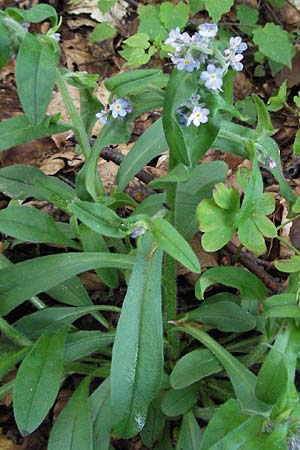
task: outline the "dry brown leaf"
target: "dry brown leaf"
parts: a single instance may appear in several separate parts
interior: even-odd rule
[[[51,158],[51,157],[43,161],[42,165],[39,168],[47,175],[54,175],[64,168],[65,167],[65,163],[63,159],[59,158]]]
[[[90,14],[91,18],[99,22],[108,22],[112,24],[116,24],[126,15],[127,11],[127,4],[124,0],[119,0],[113,8],[106,14],[102,14],[99,8],[98,4],[98,0],[81,0],[81,1],[72,5],[69,5],[67,12],[70,14],[77,14],[75,15],[84,14]]]
[[[0,450],[20,450],[21,448],[21,447],[17,445],[12,441],[5,436],[4,435],[0,435]]]
[[[280,230],[280,236],[288,242],[290,243],[291,242],[290,237],[290,231],[292,226],[292,222],[289,222],[289,223],[283,226]],[[294,252],[282,242],[280,242],[280,258],[283,259],[288,258],[294,255]],[[280,202],[283,208],[282,213],[281,225],[287,222],[288,213],[289,209],[287,203],[283,198]]]

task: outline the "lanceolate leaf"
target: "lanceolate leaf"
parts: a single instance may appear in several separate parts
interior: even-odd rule
[[[9,37],[4,26],[2,22],[0,22],[0,68],[1,70],[6,63],[9,57],[10,49],[10,42]]]
[[[90,314],[99,310],[109,310],[110,306],[103,306],[100,305],[96,306],[88,306],[66,307],[57,307],[45,308],[23,317],[17,320],[14,324],[15,327],[21,331],[28,337],[33,339],[37,338],[45,331],[51,331],[66,327],[72,324],[76,320],[85,315]]]
[[[68,239],[60,230],[52,217],[32,207],[22,206],[11,206],[0,211],[0,231],[8,235],[25,241],[38,242],[49,242],[71,247],[75,246],[75,243]]]
[[[38,340],[31,351],[25,358],[18,371],[14,388],[14,413],[17,425],[22,435],[27,435],[34,431],[40,424],[43,420],[52,406],[58,393],[63,373],[64,349],[66,330],[64,329],[57,332],[45,332]]]
[[[90,409],[90,405],[88,399],[90,378],[85,378],[81,383],[63,410],[58,417],[50,434],[48,450],[56,450],[60,449],[67,450],[72,450],[93,449],[92,418]]]
[[[17,59],[16,68],[16,81],[18,90],[18,94],[23,107],[24,111],[28,118],[33,124],[38,125],[44,120],[47,108],[50,101],[55,81],[57,57],[54,52],[51,46],[40,42],[31,34],[27,33],[20,47]]]
[[[93,428],[93,444],[94,442],[93,450],[108,450],[109,448],[111,429],[110,397],[110,378],[107,378],[94,392],[90,398],[90,403],[92,412]]]
[[[211,120],[206,124],[204,124],[200,127],[186,127],[179,123],[177,110],[183,102],[188,100],[196,90],[197,82],[196,75],[187,72],[183,73],[175,69],[171,75],[167,88],[163,116],[163,125],[167,142],[175,159],[180,162],[188,166],[196,165],[201,157],[210,146],[216,137],[217,129]]]
[[[193,272],[200,272],[200,265],[198,259],[190,246],[187,242],[169,222],[163,219],[159,218],[155,218],[153,221],[153,226],[152,231],[154,236],[157,241],[158,245],[162,248],[174,258],[186,267]]]
[[[209,350],[205,349],[199,349],[186,354],[177,362],[171,374],[170,379],[171,386],[175,389],[181,389],[194,383],[199,380],[212,374],[217,373],[223,370],[222,366],[219,361]]]
[[[199,450],[201,442],[202,435],[201,430],[196,419],[195,419],[194,415],[192,411],[188,411],[183,417],[182,423],[180,429],[177,443],[176,450]]]
[[[81,240],[83,248],[85,252],[105,252],[109,253],[109,249],[107,244],[104,238],[100,234],[95,232],[91,229],[83,224],[80,224],[79,231]],[[119,282],[118,278],[117,269],[102,268],[104,269],[96,269],[96,271],[101,280],[109,287],[113,289],[117,287]]]
[[[28,142],[32,140],[67,131],[71,129],[72,125],[63,122],[53,123],[42,123],[38,125],[32,124],[26,115],[19,115],[7,120],[3,120],[0,124],[0,151],[4,151],[14,146]]]
[[[0,190],[10,197],[22,200],[32,197],[38,200],[47,200],[58,205],[56,206],[63,204],[65,207],[75,196],[75,191],[70,186],[59,179],[54,177],[46,176],[41,170],[36,167],[17,164],[0,169]],[[0,124],[0,129],[2,125]]]
[[[161,273],[162,251],[155,248],[153,240],[150,234],[146,234],[141,241],[141,245],[137,253],[137,259],[130,280],[117,329],[113,353],[111,375],[112,422],[114,431],[122,437],[132,437],[141,430],[145,424],[149,405],[159,392],[162,374],[163,358],[162,323],[161,298]]]
[[[207,347],[219,360],[229,376],[238,400],[241,402],[243,409],[257,412],[263,414],[267,411],[268,407],[258,401],[255,396],[255,389],[256,379],[255,375],[212,338],[206,333],[192,326],[187,324],[179,327],[179,329],[191,335]]]
[[[40,292],[45,291],[82,272],[96,268],[111,267],[129,269],[133,268],[134,258],[126,255],[122,255],[102,253],[65,253],[40,257],[16,264],[0,271],[0,315],[6,315],[18,305]]]
[[[122,220],[116,213],[106,206],[98,204],[86,202],[77,202],[72,204],[70,208],[71,212],[77,216],[84,224],[88,226],[97,233],[113,237],[123,237],[127,234],[122,230]]]
[[[162,120],[158,119],[154,124],[150,126],[134,145],[128,154],[124,159],[121,164],[117,174],[117,181],[119,189],[123,190],[136,173],[140,170],[150,161],[155,157],[166,151],[167,145],[162,126]]]

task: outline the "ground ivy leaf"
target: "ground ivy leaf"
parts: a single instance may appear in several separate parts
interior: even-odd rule
[[[90,41],[93,43],[101,41],[107,39],[112,38],[116,33],[116,29],[109,24],[105,22],[96,25],[90,37]]]
[[[257,27],[253,32],[253,40],[256,45],[258,45],[260,51],[266,56],[279,63],[281,63],[291,68],[291,62],[294,51],[293,45],[289,39],[289,33],[284,30],[279,26],[272,23],[268,23],[263,27]]]
[[[213,22],[218,22],[223,14],[229,11],[232,6],[234,2],[234,0],[224,0],[220,1],[212,0],[205,0],[205,5],[210,17],[213,19]]]

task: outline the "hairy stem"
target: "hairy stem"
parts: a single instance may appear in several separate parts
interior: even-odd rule
[[[179,348],[179,342],[178,335],[175,331],[173,326],[168,321],[176,320],[177,314],[177,295],[176,278],[175,261],[173,257],[168,254],[165,254],[163,270],[164,290],[164,309],[165,327],[169,346],[168,350],[169,358],[174,359],[178,358]],[[176,195],[176,191],[177,187],[176,183],[172,183],[167,189],[166,196],[166,202],[169,209],[166,219],[173,225],[174,223],[174,218]],[[169,171],[175,167],[176,162],[170,153],[169,160]]]
[[[23,347],[32,345],[32,342],[24,335],[7,322],[4,318],[0,316],[0,329],[1,333],[7,337],[9,339],[18,345]]]
[[[64,80],[59,70],[57,68],[56,73],[56,81],[64,102],[70,115],[72,122],[75,128],[75,133],[81,148],[83,154],[86,160],[90,152],[89,140],[82,121],[81,118],[76,109],[70,95]]]

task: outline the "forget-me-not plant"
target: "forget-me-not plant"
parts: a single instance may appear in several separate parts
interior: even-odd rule
[[[168,38],[165,40],[165,44],[173,48],[174,52],[169,54],[172,62],[177,70],[190,72],[199,71],[199,88],[204,85],[205,88],[214,92],[222,91],[223,79],[230,67],[236,71],[240,71],[244,68],[241,62],[243,58],[243,53],[247,48],[247,44],[245,44],[239,36],[230,38],[228,47],[223,52],[219,50],[218,42],[216,38],[218,30],[218,25],[209,23],[203,23],[198,27],[198,31],[190,36],[187,32],[181,33],[178,27],[170,31]],[[209,109],[205,107],[205,103],[200,103],[201,97],[195,94],[177,109],[179,122],[186,126],[192,124],[197,127],[208,121]]]

